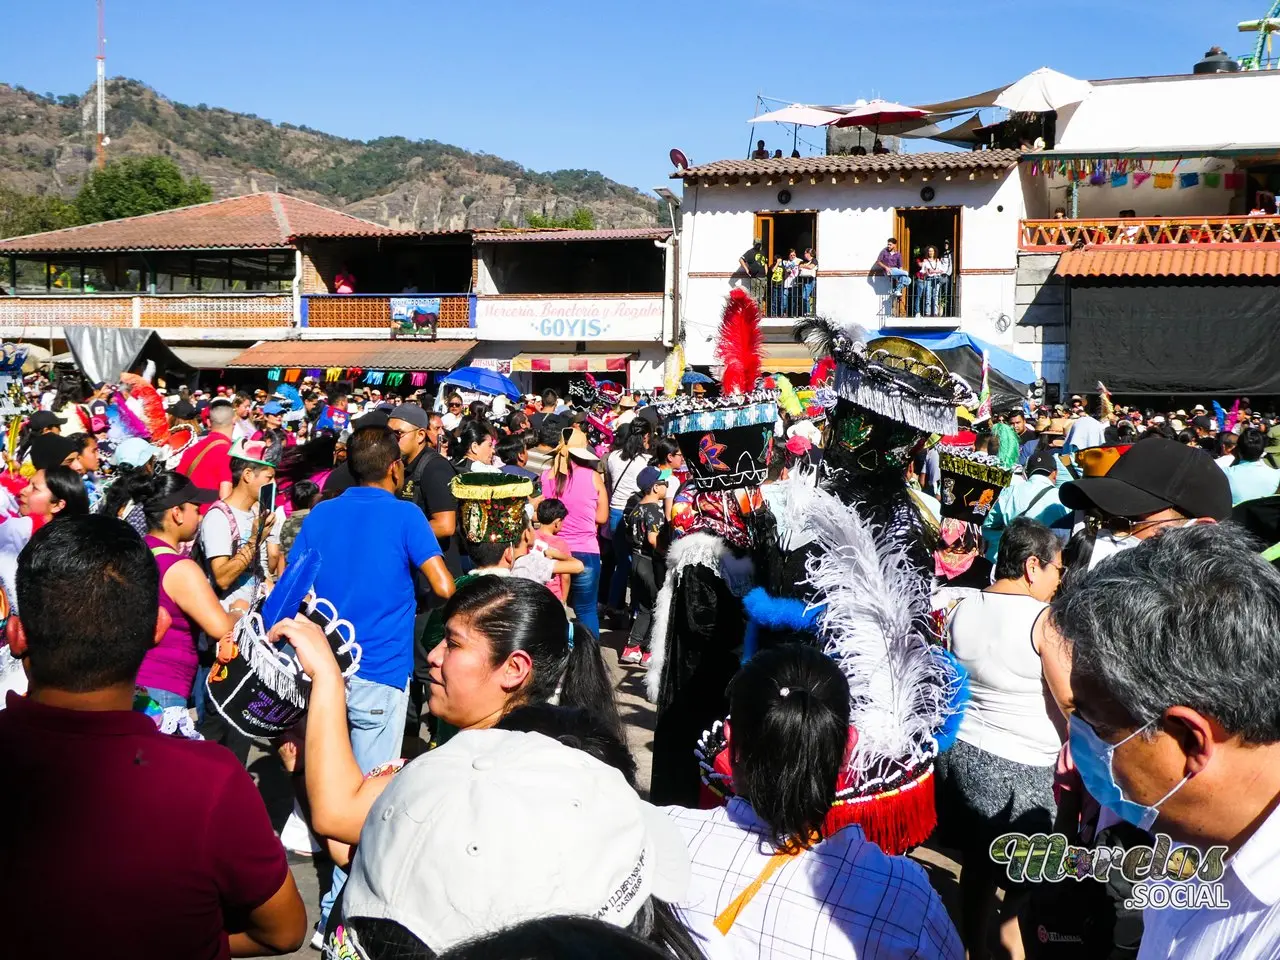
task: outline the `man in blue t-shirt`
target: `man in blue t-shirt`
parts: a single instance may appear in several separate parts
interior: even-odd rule
[[[348,465],[356,484],[334,499],[320,503],[307,515],[289,555],[292,562],[310,549],[322,558],[315,584],[315,594],[331,602],[352,625],[362,653],[357,675],[351,679],[347,701],[348,723],[354,755],[364,772],[400,757],[408,699],[408,683],[412,673],[415,611],[414,569],[422,572],[434,593],[445,599],[454,592],[454,582],[426,517],[415,503],[397,498],[406,473],[396,434],[384,424],[358,428],[348,441]],[[321,930],[346,874],[335,868],[332,888],[321,901]]]

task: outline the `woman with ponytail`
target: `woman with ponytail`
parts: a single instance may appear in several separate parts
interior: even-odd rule
[[[709,810],[666,808],[688,843],[693,877],[687,900],[676,907],[689,929],[726,944],[728,955],[763,957],[793,956],[798,944],[812,958],[899,957],[962,958],[959,938],[924,870],[906,857],[889,857],[854,824],[828,836],[824,827],[852,739],[848,683],[837,664],[814,647],[788,644],[760,653],[745,664],[728,688],[731,710],[727,733],[732,769],[732,794],[726,806]]]
[[[248,606],[242,600],[229,612],[222,607],[200,565],[182,553],[182,545],[196,539],[201,521],[199,507],[216,499],[216,493],[198,488],[183,474],[163,472],[154,476],[136,475],[130,481],[131,494],[143,510],[147,531],[144,539],[158,566],[160,576],[159,605],[169,614],[170,624],[158,643],[146,653],[136,681],[161,708],[186,707],[199,672],[196,639],[201,631],[215,641],[228,633]]]
[[[429,708],[438,720],[460,731],[493,728],[510,712],[522,706],[549,702],[587,710],[612,734],[623,737],[609,673],[590,631],[569,621],[563,605],[544,585],[520,578],[483,575],[460,587],[443,609],[445,637],[429,654],[430,677]],[[278,632],[293,645],[312,684],[305,739],[305,777],[314,830],[339,842],[356,843],[368,812],[389,781],[384,775],[365,778],[356,762],[348,736],[343,679],[323,637],[317,643],[303,627],[286,620]]]

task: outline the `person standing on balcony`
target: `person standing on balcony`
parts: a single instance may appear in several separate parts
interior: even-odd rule
[[[816,282],[817,263],[813,247],[807,247],[798,267],[798,273],[800,280],[800,307],[798,316],[811,316],[814,312],[814,293]]]
[[[795,297],[800,293],[795,283],[799,274],[800,261],[794,248],[789,248],[787,259],[783,263],[784,274],[782,283],[781,304],[781,315],[789,317],[799,315],[797,309],[799,302]]]
[[[901,297],[911,282],[911,278],[908,272],[903,269],[901,255],[897,249],[896,239],[891,237],[887,240],[885,248],[880,252],[875,266],[893,281],[891,293],[896,297]]]
[[[337,294],[347,295],[355,293],[356,279],[354,275],[344,262],[340,268],[334,279],[334,293]]]
[[[742,274],[747,280],[746,287],[758,304],[763,304],[766,286],[765,280],[766,274],[767,260],[761,248],[761,243],[757,240],[739,259],[739,267]]]
[[[939,315],[939,294],[943,273],[942,261],[938,258],[936,246],[927,246],[925,256],[921,263],[921,274],[924,280],[923,314],[931,317]]]
[[[940,297],[941,315],[956,315],[952,306],[952,294],[954,270],[954,261],[950,240],[944,240],[944,244],[941,259],[941,272],[938,279],[938,283],[940,287]]]

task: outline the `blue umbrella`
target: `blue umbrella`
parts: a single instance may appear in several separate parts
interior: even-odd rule
[[[445,385],[451,385],[470,389],[474,391],[491,395],[504,395],[513,400],[521,399],[523,394],[509,378],[495,371],[477,367],[469,366],[452,372],[440,382]]]
[[[681,379],[681,385],[686,386],[697,384],[711,384],[715,382],[713,378],[695,370],[688,370],[683,375]]]

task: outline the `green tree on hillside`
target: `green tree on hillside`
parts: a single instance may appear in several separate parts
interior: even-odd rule
[[[525,219],[530,228],[553,228],[591,230],[597,228],[594,213],[588,208],[577,208],[570,217],[559,218],[532,213],[526,214]]]
[[[77,222],[76,212],[73,205],[59,197],[26,195],[5,187],[0,187],[0,239],[57,229],[73,225]]]
[[[149,157],[129,157],[108,163],[104,169],[93,171],[73,202],[76,212],[82,224],[145,214],[212,200],[212,188],[198,177],[185,178],[176,163],[167,157],[153,156]]]

